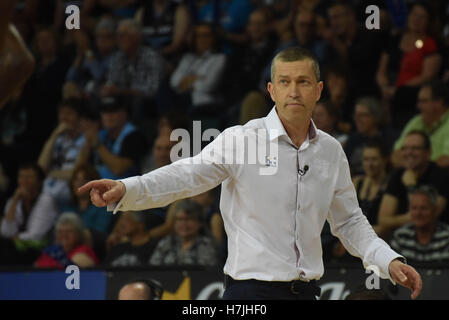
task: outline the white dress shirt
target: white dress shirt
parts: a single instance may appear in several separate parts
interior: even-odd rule
[[[216,88],[220,81],[225,68],[226,60],[226,55],[219,53],[212,53],[210,50],[200,56],[192,53],[186,53],[182,58],[177,67],[171,76],[170,81],[170,85],[174,90],[178,90],[178,87],[185,77],[193,74],[198,76],[199,78],[194,82],[191,95],[193,106],[198,106],[216,103],[218,98],[217,95]]]
[[[324,271],[322,258],[321,233],[325,220],[329,222],[333,234],[339,238],[350,253],[362,259],[365,267],[377,266],[381,277],[390,279],[388,265],[392,260],[401,256],[395,252],[381,239],[377,236],[359,207],[354,187],[352,183],[347,159],[340,143],[334,138],[320,130],[311,122],[306,140],[299,149],[290,140],[280,120],[274,107],[267,117],[253,120],[244,125],[226,129],[199,154],[192,158],[183,159],[141,176],[120,180],[126,185],[126,193],[114,210],[139,210],[166,205],[178,199],[190,197],[222,184],[220,207],[228,239],[228,256],[223,272],[237,280],[250,279],[273,281],[288,281],[299,279],[306,281],[320,278]],[[222,148],[223,141],[243,135],[248,139],[268,139],[278,146],[277,155],[272,156],[264,163],[247,163],[233,164],[222,158],[236,151],[234,146]],[[272,174],[261,174],[261,168],[272,167],[276,169]],[[262,132],[268,132],[265,138]],[[201,164],[197,160],[202,157]],[[304,173],[306,165],[309,169]]]

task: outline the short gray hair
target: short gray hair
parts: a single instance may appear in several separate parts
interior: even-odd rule
[[[359,98],[356,102],[356,105],[362,105],[368,108],[368,109],[370,113],[376,120],[378,125],[382,125],[382,113],[380,100],[375,97],[367,96]]]
[[[300,47],[290,47],[283,50],[276,54],[272,61],[271,66],[271,81],[274,81],[275,73],[275,61],[288,62],[293,62],[298,61],[311,60],[312,64],[313,71],[316,77],[316,81],[320,81],[320,69],[318,60],[314,54],[308,50]]]
[[[64,225],[68,225],[72,226],[79,235],[81,239],[83,239],[84,231],[84,227],[81,218],[76,213],[72,212],[63,212],[58,218],[55,225],[55,231],[57,231],[60,226]]]
[[[438,192],[433,186],[427,185],[421,185],[421,186],[410,188],[408,192],[409,196],[410,197],[416,194],[426,195],[428,198],[431,204],[434,208],[437,207],[438,203]]]

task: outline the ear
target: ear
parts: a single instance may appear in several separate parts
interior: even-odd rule
[[[319,81],[317,85],[317,96],[316,101],[317,103],[320,99],[324,85],[323,81]]]
[[[272,82],[268,82],[267,87],[267,89],[270,94],[270,96],[273,102],[275,102],[275,97],[274,88]]]

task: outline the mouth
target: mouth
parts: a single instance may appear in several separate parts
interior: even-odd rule
[[[286,106],[297,107],[304,107],[304,104],[295,102],[294,103],[290,103],[286,104]]]

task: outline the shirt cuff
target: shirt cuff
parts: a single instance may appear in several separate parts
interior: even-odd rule
[[[124,195],[118,203],[114,203],[107,206],[107,211],[110,212],[112,211],[114,215],[119,211],[123,211],[132,210],[133,206],[131,205],[136,201],[138,193],[137,189],[138,185],[137,179],[134,177],[127,178],[118,180],[124,184],[126,190]]]

